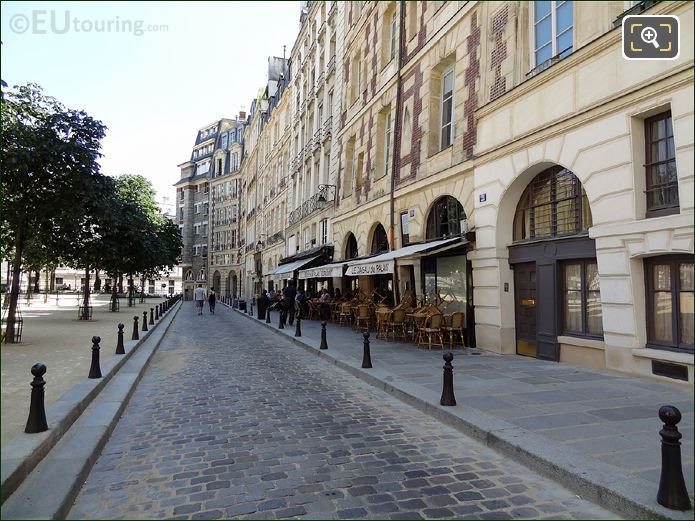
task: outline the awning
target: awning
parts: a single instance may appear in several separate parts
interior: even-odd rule
[[[341,262],[331,263],[311,268],[300,270],[298,278],[301,279],[306,279],[329,278],[335,277],[339,278],[343,276],[343,269],[346,264],[346,260]]]
[[[395,260],[410,257],[418,257],[425,253],[432,253],[447,249],[466,241],[460,237],[438,240],[429,242],[410,245],[403,248],[382,254],[369,258],[352,261],[347,261],[348,267],[345,275],[350,276],[392,274],[395,270]]]
[[[311,257],[302,259],[289,263],[281,265],[272,270],[264,275],[271,276],[276,276],[286,274],[292,274],[296,270],[316,259],[318,256]]]

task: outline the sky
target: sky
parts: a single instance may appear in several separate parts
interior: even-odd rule
[[[0,68],[2,79],[10,86],[31,82],[41,85],[47,94],[55,97],[68,107],[83,110],[109,127],[103,143],[102,172],[109,175],[140,174],[150,179],[160,197],[174,195],[173,184],[181,177],[177,165],[189,159],[197,129],[222,117],[235,117],[241,109],[247,109],[267,80],[267,56],[283,56],[283,44],[288,58],[299,28],[300,2],[4,2],[0,3],[2,40]]]

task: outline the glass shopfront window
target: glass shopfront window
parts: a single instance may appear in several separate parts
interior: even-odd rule
[[[423,271],[426,301],[431,304],[442,305],[447,313],[460,311],[465,313],[467,301],[467,288],[466,255],[456,255],[454,256],[444,256],[433,258],[423,258]]]

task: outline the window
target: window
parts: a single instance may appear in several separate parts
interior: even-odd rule
[[[573,39],[573,1],[535,1],[533,10],[534,66],[540,65],[556,56],[563,58],[572,53]]]
[[[592,224],[592,219],[587,196],[578,178],[570,171],[559,166],[555,166],[542,172],[534,178],[524,192],[517,207],[514,223],[514,240],[528,240],[573,235],[587,231]]]
[[[226,148],[227,146],[228,135],[226,133],[221,135],[221,148]]]
[[[364,162],[364,152],[357,154],[354,165],[355,177],[355,190],[359,191],[362,189],[364,176],[363,172]]]
[[[677,213],[679,209],[678,184],[675,157],[675,147],[673,133],[671,112],[667,111],[645,120],[646,156],[646,177],[647,217],[652,217]]]
[[[462,221],[466,219],[466,215],[460,202],[455,198],[451,196],[444,196],[437,200],[432,207],[428,215],[426,233],[426,239],[430,240],[448,237],[454,237],[462,234]]]
[[[355,144],[355,138],[354,136],[348,140],[346,146],[346,159],[343,174],[343,184],[342,189],[343,197],[349,196],[352,192],[352,178],[355,171],[355,154],[354,150]]]
[[[417,30],[417,1],[410,1],[405,4],[407,7],[407,12],[406,10],[408,25],[408,39],[412,39],[415,35]]]
[[[402,242],[402,246],[406,246],[409,242],[409,231],[408,216],[408,212],[403,212],[400,214],[401,230]]]
[[[383,225],[378,224],[373,233],[370,254],[376,254],[390,251],[389,247],[389,243],[387,235]]]
[[[602,320],[602,312],[600,296],[600,287],[596,259],[588,259],[586,260],[568,261],[563,264],[563,289],[564,293],[563,308],[563,332],[572,335],[602,337],[603,333]]]
[[[324,219],[320,221],[320,245],[324,245],[327,244],[328,240],[328,219]]]
[[[223,171],[222,166],[222,160],[223,159],[219,158],[217,160],[217,166],[216,175],[218,176],[222,175]]]
[[[443,74],[442,79],[441,104],[441,122],[440,145],[440,150],[448,147],[452,144],[453,114],[453,99],[454,77],[454,71],[453,68]]]
[[[347,238],[346,241],[345,255],[344,259],[350,259],[357,258],[359,254],[358,251],[358,247],[356,239],[354,234],[350,233]]]
[[[397,18],[396,13],[394,8],[394,11],[391,15],[390,25],[389,46],[389,61],[395,57],[396,48],[397,26]]]
[[[647,328],[648,346],[669,349],[683,349],[693,352],[693,338],[695,333],[694,294],[694,268],[692,256],[666,256],[645,259],[647,314]]]
[[[64,280],[63,277],[55,277],[55,284],[58,285],[62,285]]]
[[[384,143],[384,159],[383,157],[384,165],[383,172],[386,176],[389,171],[389,164],[391,144],[391,111],[389,110],[385,115]]]

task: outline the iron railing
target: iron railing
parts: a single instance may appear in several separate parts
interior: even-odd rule
[[[321,210],[335,203],[336,186],[323,184],[318,186],[318,191],[289,214],[289,227],[317,211]]]

